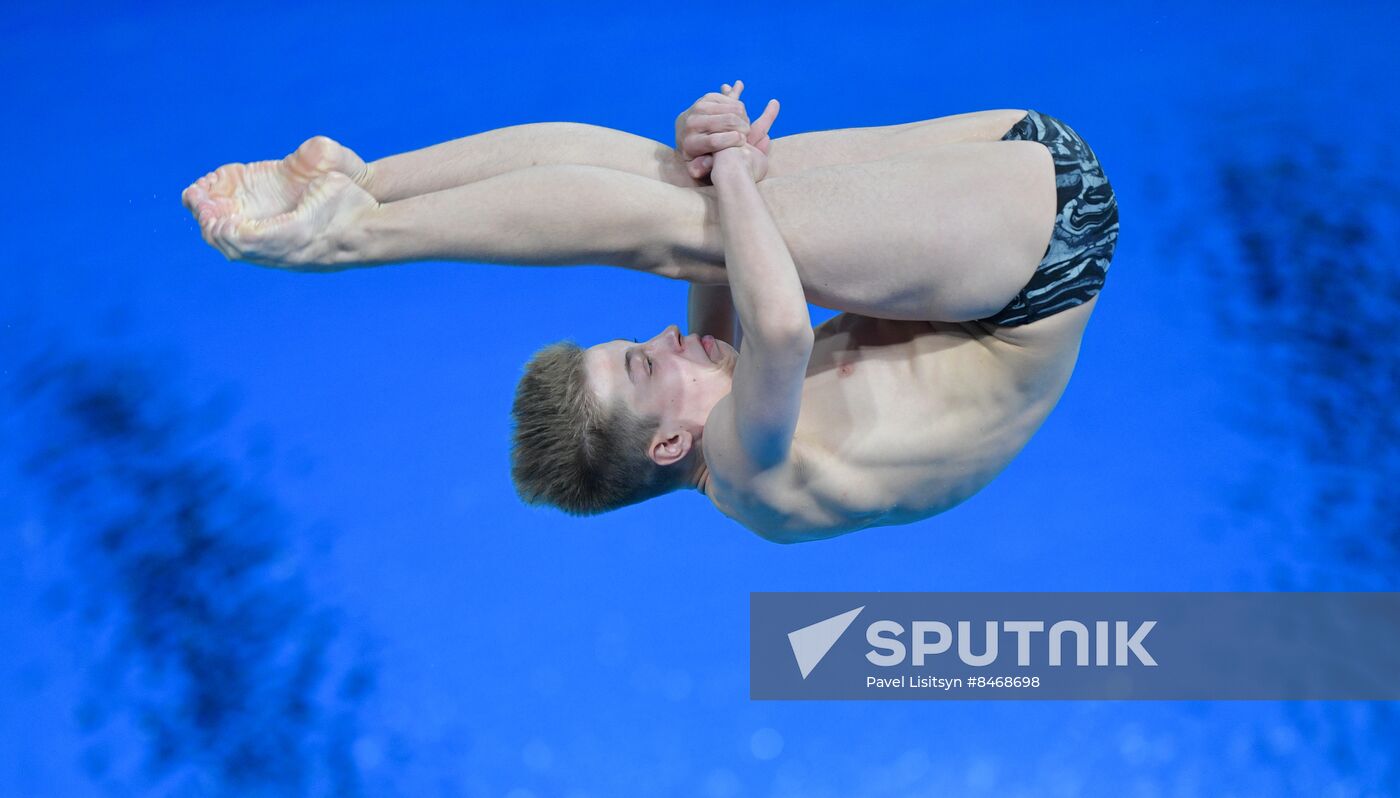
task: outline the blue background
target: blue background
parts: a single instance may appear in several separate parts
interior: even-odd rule
[[[10,7],[0,19],[6,196],[0,264],[0,363],[5,379],[0,523],[0,795],[595,795],[1400,795],[1393,705],[1234,703],[764,703],[747,699],[749,590],[1141,590],[1398,589],[1397,437],[1390,411],[1400,376],[1391,322],[1400,306],[1394,159],[1397,6],[1274,3],[1075,6],[802,3],[745,7],[308,3]],[[905,122],[989,108],[1033,108],[1066,120],[1092,144],[1119,194],[1123,235],[1074,377],[1056,413],[1003,475],[962,507],[923,522],[789,548],[765,543],[686,494],[583,521],[520,505],[508,478],[509,404],[521,363],[546,342],[648,335],[684,318],[685,285],[604,268],[526,269],[470,264],[419,264],[311,277],[228,263],[203,243],[178,194],[221,163],[281,157],[313,133],[329,134],[370,159],[505,125],[569,119],[672,141],[674,117],[699,95],[739,77],[750,108],[783,101],[774,134]]]

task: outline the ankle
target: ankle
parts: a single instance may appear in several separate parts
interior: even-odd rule
[[[373,163],[367,162],[363,171],[358,175],[351,175],[355,183],[370,194],[379,202],[384,202],[385,200],[377,189],[376,184],[377,171]]]

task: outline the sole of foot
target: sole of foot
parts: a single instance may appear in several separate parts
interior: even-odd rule
[[[307,140],[292,153],[281,160],[227,164],[210,173],[189,186],[182,195],[182,202],[201,222],[235,215],[248,220],[265,219],[292,211],[301,200],[308,186],[318,179],[332,172],[343,174],[362,187],[368,178],[369,170],[364,161],[350,149],[325,136],[316,136]]]

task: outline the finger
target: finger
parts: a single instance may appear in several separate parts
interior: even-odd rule
[[[722,149],[742,146],[746,141],[746,136],[742,132],[736,131],[726,131],[726,132],[707,134],[709,137],[709,142],[712,146],[709,152],[715,152]]]
[[[696,133],[686,136],[683,141],[682,148],[683,154],[692,159],[713,153],[719,150],[743,145],[746,140],[745,134],[735,131],[715,133]]]
[[[700,100],[690,109],[693,114],[707,114],[734,113],[747,116],[744,103],[726,98],[721,98],[717,100]]]
[[[748,135],[750,126],[746,118],[740,115],[732,113],[704,115],[694,115],[687,120],[685,126],[686,131],[690,133],[705,133],[737,131]]]
[[[729,147],[740,146],[744,143],[745,139],[743,134],[736,132],[725,132],[721,133],[698,133],[687,136],[682,143],[682,154],[690,159],[695,159]]]
[[[732,91],[732,96],[736,99],[738,99],[742,93],[744,86],[742,80],[736,80],[735,84]]]
[[[701,180],[712,171],[713,165],[713,156],[706,155],[691,161],[688,167],[688,172],[693,179],[697,180]]]
[[[767,136],[770,129],[779,114],[780,108],[779,100],[775,98],[770,100],[760,117],[753,122],[750,128],[751,132],[757,132],[762,136]]]

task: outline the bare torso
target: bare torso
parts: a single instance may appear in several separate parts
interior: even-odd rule
[[[1002,327],[978,321],[948,322],[892,319],[929,318],[918,311],[921,296],[939,288],[935,281],[921,282],[921,274],[957,264],[925,261],[923,268],[894,273],[891,279],[871,279],[871,272],[800,257],[803,241],[788,237],[810,301],[848,311],[819,326],[805,382],[791,456],[785,464],[751,478],[731,480],[711,469],[705,491],[719,509],[765,537],[781,541],[820,539],[872,526],[908,523],[945,511],[973,495],[1003,470],[1045,420],[1065,389],[1077,359],[1081,338],[1096,300],[1024,326]],[[924,158],[970,143],[998,141],[1026,112],[1000,109],[952,116],[888,128],[871,128],[866,142],[844,130],[827,154],[819,137],[802,143],[802,169],[842,162],[859,146],[879,159]],[[1053,193],[1048,155],[1043,158],[1045,191]],[[1045,235],[1049,235],[1052,204],[1043,207]],[[714,462],[709,447],[722,445],[705,439],[706,461]],[[1034,271],[1035,259],[1024,262],[1025,279]],[[1043,237],[1025,251],[1043,252]],[[782,167],[780,140],[773,163]],[[929,218],[947,214],[933,206]]]
[[[1055,406],[1072,372],[1094,300],[1027,326],[1002,328],[979,322],[953,323],[893,321],[844,313],[818,327],[791,458],[786,464],[741,484],[726,481],[723,474],[711,473],[707,493],[718,509],[764,536],[783,541],[825,538],[872,526],[908,523],[948,510],[990,482],[1022,448]]]

